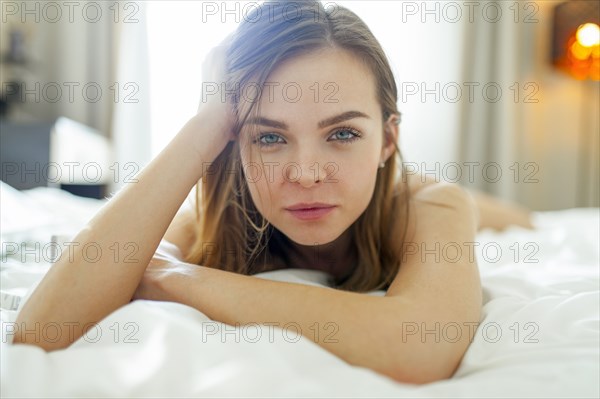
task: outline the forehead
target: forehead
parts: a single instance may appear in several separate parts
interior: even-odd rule
[[[336,112],[351,109],[360,110],[375,117],[380,107],[376,94],[376,81],[371,71],[360,59],[350,52],[337,49],[323,49],[296,57],[286,61],[278,66],[269,76],[260,101],[261,115],[268,117],[273,116],[285,117],[291,120],[295,116],[304,118],[308,115],[315,119],[330,116]]]

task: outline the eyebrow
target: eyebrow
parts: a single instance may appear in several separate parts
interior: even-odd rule
[[[358,118],[362,118],[371,119],[368,115],[362,112],[358,111],[347,111],[343,113],[332,117],[330,117],[325,119],[319,122],[318,123],[318,128],[321,129],[326,127],[332,125],[346,121],[352,119]],[[246,123],[251,124],[261,125],[284,130],[288,130],[288,126],[285,122],[277,121],[262,117],[255,118],[250,118]]]

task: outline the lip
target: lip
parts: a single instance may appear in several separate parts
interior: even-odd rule
[[[293,216],[301,220],[316,220],[322,218],[333,211],[336,206],[334,205],[322,203],[299,203],[285,209],[293,215]]]
[[[317,202],[312,202],[314,203],[298,203],[286,208],[288,210],[293,211],[300,210],[304,210],[316,208],[330,208],[335,206],[335,205]]]

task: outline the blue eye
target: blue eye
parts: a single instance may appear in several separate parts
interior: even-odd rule
[[[336,135],[340,133],[349,133],[350,135],[351,136],[345,136],[349,138],[345,139],[336,140],[334,141],[339,141],[344,144],[347,144],[353,142],[361,137],[360,133],[354,129],[349,127],[344,127],[339,129],[333,134]]]
[[[340,143],[347,144],[353,142],[361,137],[361,134],[356,130],[352,128],[348,127],[343,127],[338,129],[331,135],[333,136],[338,135],[338,138],[332,141],[339,141]],[[281,143],[276,141],[282,137],[274,133],[267,133],[265,134],[259,135],[258,139],[254,139],[252,142],[262,147],[270,147]],[[339,135],[341,133],[346,133],[342,135]]]
[[[259,145],[263,147],[268,147],[277,144],[277,139],[281,138],[282,137],[278,135],[273,133],[268,133],[259,136],[258,139],[254,139],[253,143]],[[267,139],[264,142],[263,139]]]

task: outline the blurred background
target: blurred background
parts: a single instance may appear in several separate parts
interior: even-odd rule
[[[600,206],[599,170],[600,98],[599,73],[599,1],[514,1],[349,1],[323,2],[328,7],[346,6],[357,13],[373,31],[390,59],[399,89],[398,105],[402,115],[399,143],[410,171],[473,187],[539,211]],[[249,15],[256,2],[234,1],[119,1],[99,2],[77,1],[1,1],[0,50],[0,110],[2,181],[18,189],[52,185],[82,196],[101,198],[115,192],[151,160],[197,110],[201,91],[201,66],[206,54]]]

